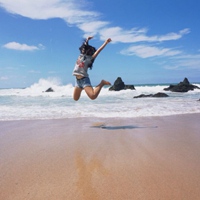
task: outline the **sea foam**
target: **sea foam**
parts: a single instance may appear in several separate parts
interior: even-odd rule
[[[97,99],[93,101],[88,98],[84,91],[82,92],[81,97],[77,102],[73,100],[73,84],[62,85],[58,79],[40,79],[38,82],[24,89],[0,89],[0,120],[9,120],[32,119],[55,119],[77,117],[133,117],[156,116],[162,116],[178,114],[195,113],[200,113],[200,101],[198,101],[200,97],[200,90],[196,89],[194,91],[190,91],[186,93],[176,93],[162,90],[169,85],[136,85],[134,90],[109,91],[109,87],[102,88],[101,92]],[[166,98],[132,98],[141,94],[154,94],[162,91],[170,96]],[[55,92],[44,92],[51,87]],[[194,84],[196,85],[200,87],[200,84]]]

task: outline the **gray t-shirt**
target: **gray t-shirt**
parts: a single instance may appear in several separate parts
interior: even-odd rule
[[[81,53],[77,60],[74,68],[73,73],[74,76],[79,75],[84,76],[82,77],[87,77],[89,76],[87,72],[88,68],[93,64],[94,60],[92,57],[93,56],[89,56],[82,54]]]

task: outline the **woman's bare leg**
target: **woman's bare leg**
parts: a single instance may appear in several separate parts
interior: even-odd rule
[[[78,101],[81,95],[81,93],[83,89],[78,87],[76,87],[74,88],[73,99],[76,101]]]
[[[103,80],[102,80],[99,85],[98,85],[94,88],[90,86],[85,87],[84,89],[89,98],[93,100],[97,98],[101,90],[104,85],[111,85],[110,82]]]

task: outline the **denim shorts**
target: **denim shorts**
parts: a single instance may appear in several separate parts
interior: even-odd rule
[[[91,86],[92,88],[91,83],[89,77],[83,77],[85,78],[77,79],[76,78],[75,86],[80,88],[83,89],[87,86]]]

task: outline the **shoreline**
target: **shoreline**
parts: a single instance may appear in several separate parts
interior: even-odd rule
[[[52,200],[63,199],[78,200],[83,199],[101,200],[114,199],[118,200],[129,199],[198,199],[200,195],[200,147],[199,143],[200,139],[200,125],[199,121],[200,117],[200,113],[152,117],[120,118],[76,118],[60,119],[0,121],[0,199],[13,200],[25,200],[30,199],[39,200],[47,199]]]
[[[94,119],[105,120],[107,119],[111,121],[115,119],[121,119],[122,121],[125,120],[138,119],[153,118],[157,118],[174,117],[182,116],[193,115],[200,115],[199,111],[194,113],[182,113],[174,114],[164,115],[148,116],[144,116],[126,117],[107,117],[89,116],[81,116],[75,117],[57,118],[41,118],[19,119],[10,119],[0,120],[0,123],[7,122],[19,122],[38,121],[55,121],[53,120],[57,121],[62,120],[79,119],[87,119],[89,120]]]

